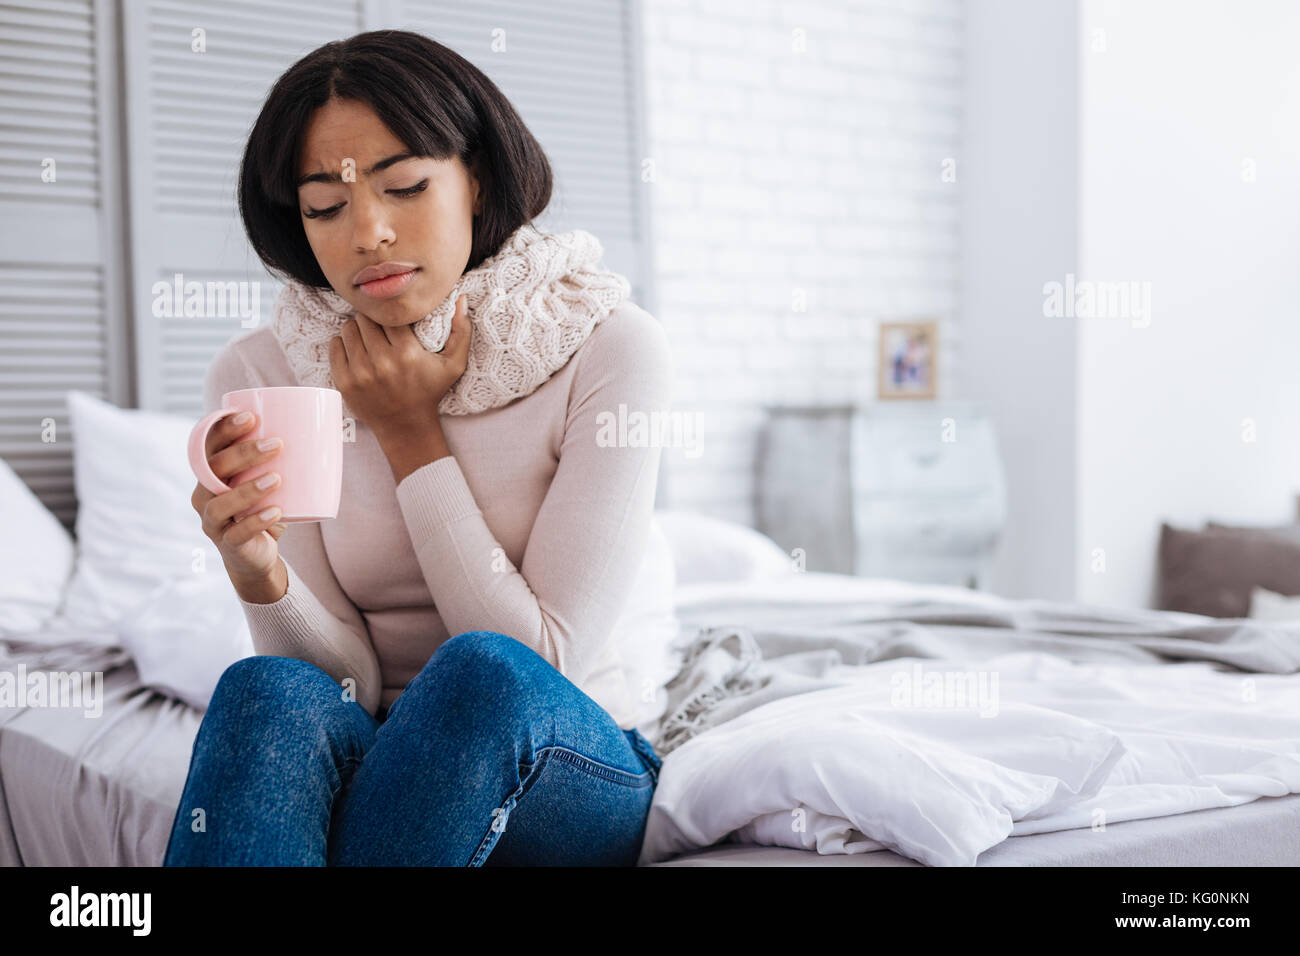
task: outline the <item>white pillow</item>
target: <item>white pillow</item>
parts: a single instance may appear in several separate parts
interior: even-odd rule
[[[769,538],[752,528],[733,522],[683,510],[662,510],[655,512],[671,549],[676,569],[676,585],[682,587],[705,583],[735,582],[796,573],[794,559]]]
[[[1250,604],[1249,617],[1253,619],[1270,620],[1300,620],[1300,595],[1286,596],[1257,586],[1252,589]]]
[[[0,531],[10,544],[0,550],[0,637],[10,637],[39,629],[48,623],[58,610],[75,564],[75,544],[67,531],[4,460],[0,459]]]
[[[87,631],[87,639],[109,639],[127,611],[139,606],[164,581],[193,574],[198,568],[224,569],[220,553],[202,531],[200,519],[189,502],[196,482],[187,460],[187,439],[194,422],[184,417],[142,410],[120,409],[85,392],[71,390],[67,393],[73,433],[75,482],[78,502],[76,525],[77,563],[61,615],[69,629]]]
[[[206,710],[214,689],[224,670],[235,661],[255,654],[247,619],[221,563],[214,568],[165,581],[154,589],[139,606],[127,612],[119,625],[119,641],[135,660],[140,682],[178,698],[200,711]]]

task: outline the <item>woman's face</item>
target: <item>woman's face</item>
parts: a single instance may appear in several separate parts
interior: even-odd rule
[[[397,327],[418,321],[444,301],[464,271],[471,253],[473,217],[480,211],[479,183],[458,158],[402,157],[409,152],[366,104],[351,100],[331,99],[314,113],[305,135],[300,161],[298,197],[306,239],[333,290],[378,324]],[[408,274],[377,285],[358,285],[358,274],[366,267],[384,263],[400,264]]]

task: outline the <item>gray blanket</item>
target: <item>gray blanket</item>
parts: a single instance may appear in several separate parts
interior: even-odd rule
[[[928,599],[915,600],[803,602],[717,600],[678,608],[684,665],[667,688],[668,704],[653,741],[661,757],[706,730],[771,701],[844,683],[828,673],[829,668],[911,657],[975,661],[1010,652],[1036,651],[1056,654],[1074,663],[1151,665],[1167,661],[1209,661],[1222,670],[1282,674],[1300,671],[1300,624],[1212,618],[1157,610],[1122,609],[1035,600],[1005,600],[980,607]]]

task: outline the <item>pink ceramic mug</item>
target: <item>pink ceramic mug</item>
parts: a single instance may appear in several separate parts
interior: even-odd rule
[[[281,508],[280,522],[307,522],[336,518],[342,488],[342,416],[341,393],[335,389],[303,386],[279,386],[242,389],[223,394],[221,408],[203,417],[193,428],[187,445],[190,467],[201,484],[216,495],[272,470],[281,475],[280,483],[248,510],[235,516],[239,519],[273,506]],[[259,417],[255,429],[240,436],[239,441],[278,436],[284,441],[278,453],[267,460],[231,476],[231,485],[224,484],[210,468],[205,452],[208,432],[219,419],[240,411],[251,411]]]

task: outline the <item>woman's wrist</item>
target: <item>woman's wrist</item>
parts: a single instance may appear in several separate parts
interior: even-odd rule
[[[287,593],[288,583],[287,569],[281,557],[277,555],[276,563],[267,575],[249,580],[244,579],[231,575],[231,580],[237,594],[244,602],[256,604],[270,604],[279,600]]]
[[[394,428],[376,432],[376,436],[393,472],[395,484],[399,484],[412,473],[427,464],[452,454],[446,441],[439,417],[435,414],[431,420],[418,426]]]

